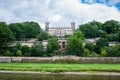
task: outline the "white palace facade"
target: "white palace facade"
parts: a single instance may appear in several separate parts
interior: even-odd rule
[[[50,35],[56,35],[58,37],[64,37],[66,35],[72,35],[75,29],[75,22],[71,22],[71,26],[67,27],[69,26],[63,27],[64,26],[60,27],[58,26],[54,27],[50,26],[52,27],[49,26],[49,22],[45,22],[45,31]]]

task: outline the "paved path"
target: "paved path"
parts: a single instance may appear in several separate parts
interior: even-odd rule
[[[120,76],[120,72],[61,72],[57,73],[49,72],[44,72],[30,71],[0,71],[0,73],[11,73],[15,74],[13,73],[18,74],[63,74],[67,75],[67,74],[80,75],[99,75],[112,76]]]

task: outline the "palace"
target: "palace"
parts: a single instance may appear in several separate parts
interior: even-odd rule
[[[45,22],[45,30],[48,34],[53,36],[54,35],[58,37],[59,46],[59,50],[60,50],[64,51],[67,47],[67,39],[63,37],[65,37],[65,35],[72,35],[75,30],[75,22],[71,22],[71,26],[67,27],[57,27],[59,26],[55,27],[51,27],[49,26],[49,22]]]
[[[49,22],[45,22],[45,31],[50,35],[56,35],[58,37],[64,37],[66,35],[72,35],[75,29],[75,22],[71,22],[71,26],[67,27],[57,27],[59,26],[55,27],[51,27],[49,26]]]

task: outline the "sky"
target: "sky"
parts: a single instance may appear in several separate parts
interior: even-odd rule
[[[7,24],[11,23],[22,22],[29,21],[33,21],[38,22],[40,26],[44,29],[45,24],[43,24],[47,21],[50,22],[50,26],[70,26],[70,24],[72,21],[76,22],[76,29],[78,25],[95,20],[97,21],[104,22],[108,20],[114,19],[115,20],[120,21],[120,0],[0,0],[0,21],[5,22],[7,22]]]

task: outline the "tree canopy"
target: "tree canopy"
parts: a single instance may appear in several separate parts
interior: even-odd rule
[[[13,23],[9,24],[9,27],[13,32],[17,40],[21,40],[23,38],[36,38],[37,35],[42,31],[39,25],[37,24],[39,23],[33,22],[24,22],[22,23]]]
[[[55,51],[56,50],[58,50],[59,46],[57,37],[54,36],[48,40],[47,49],[46,47],[46,52],[51,53]]]
[[[6,43],[10,41],[16,40],[15,39],[15,38],[12,31],[10,30],[5,22],[0,22],[0,47],[3,47],[5,44]]]
[[[101,28],[102,24],[100,22],[92,21],[94,22],[89,22],[85,24],[83,24],[79,26],[79,30],[81,30],[83,34],[84,34],[86,38],[93,38],[97,37],[98,33],[98,29]]]
[[[68,38],[67,48],[68,52],[68,54],[77,55],[79,56],[82,55],[83,49],[83,44],[84,36],[80,30],[76,31],[73,35]]]

